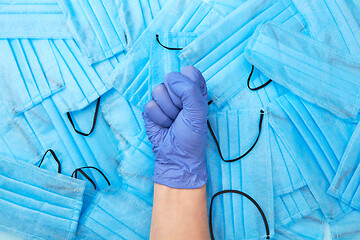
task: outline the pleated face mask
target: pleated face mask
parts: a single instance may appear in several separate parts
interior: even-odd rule
[[[85,186],[85,182],[56,173],[45,170],[31,164],[1,155],[0,158],[0,202],[1,208],[0,215],[0,230],[6,232],[12,233],[24,239],[67,239],[69,240],[74,239],[82,204],[82,198]]]
[[[157,41],[152,43],[151,50],[149,66],[150,78],[149,85],[149,89],[153,89],[157,85],[163,82],[166,74],[172,72],[180,72],[183,67],[185,67],[184,63],[181,61],[177,55],[179,51],[184,47],[191,43],[196,37],[196,33],[182,32],[169,32],[171,33],[159,34],[156,37]]]
[[[339,167],[336,172],[335,176],[331,183],[328,193],[354,208],[360,209],[360,190],[359,186],[360,178],[360,150],[358,145],[360,136],[360,124],[358,124],[351,138],[341,159]]]
[[[82,208],[81,213],[85,212],[87,209],[93,202],[99,190],[97,183],[89,176],[90,171],[98,174],[102,176],[103,178],[103,182],[105,182],[110,186],[112,185],[104,173],[99,169],[95,167],[91,166],[84,166],[86,167],[82,167],[75,169],[71,175],[71,177],[78,178],[76,179],[81,178],[82,175],[85,181],[86,178],[88,184],[86,186],[83,197],[83,204]]]
[[[122,25],[125,32],[127,45],[127,49],[131,49],[137,39],[145,30],[156,16],[169,0],[124,0],[119,2],[119,16],[121,20]]]
[[[274,221],[273,204],[273,193],[271,167],[267,118],[260,110],[231,110],[209,115],[209,135],[207,150],[207,167],[209,175],[209,179],[207,185],[207,194],[209,198],[210,208],[209,220],[210,222],[210,230],[212,239],[254,239],[265,238],[273,234]]]
[[[330,225],[331,235],[333,239],[354,240],[359,239],[360,237],[359,227],[360,223],[360,212],[355,210],[336,221],[330,223]]]
[[[125,34],[121,24],[117,9],[119,8],[119,2],[115,0],[105,0],[107,1],[99,0],[92,1],[80,0],[82,1],[72,0],[68,1],[60,0],[59,4],[66,18],[69,28],[82,51],[88,58],[88,62],[91,64],[101,61],[113,56],[118,53],[125,50],[126,42]]]
[[[257,68],[274,81],[284,86],[297,95],[308,101],[313,103],[330,111],[340,117],[345,118],[355,118],[358,113],[360,106],[360,100],[359,95],[360,85],[357,80],[360,75],[359,67],[360,63],[360,59],[345,53],[340,52],[302,34],[275,23],[267,23],[260,26],[247,45],[245,52],[246,59]]]
[[[326,193],[338,167],[340,159],[345,150],[347,144],[355,127],[354,122],[345,122],[333,115],[329,112],[316,106],[301,100],[293,94],[289,93],[279,98],[268,107],[269,121],[271,126],[275,131],[291,154],[321,209],[327,219],[332,220],[340,217],[350,209],[342,204],[336,199]]]
[[[319,1],[315,0],[301,1],[303,0],[293,0],[295,6],[301,13],[308,24],[309,33],[314,38],[328,45],[336,48],[344,52],[350,53],[357,56],[360,52],[360,11],[360,7],[357,1],[337,0],[336,1],[330,0]]]
[[[10,40],[4,39],[0,41],[0,71],[2,75],[0,85],[0,95],[3,100],[8,106],[10,112],[17,114],[29,109],[39,103],[44,99],[64,88],[64,83],[60,73],[58,65],[48,40],[38,40],[18,39]]]
[[[247,0],[209,0],[205,0],[206,2],[210,2],[214,4],[214,9],[218,12],[223,16],[225,16],[232,12],[233,11],[238,7],[247,1]]]
[[[153,182],[151,179],[154,172],[154,162],[155,157],[152,151],[152,147],[147,137],[143,121],[140,110],[139,110],[123,98],[118,92],[114,91],[114,94],[104,99],[102,106],[102,111],[106,122],[110,127],[119,141],[120,147],[122,154],[118,157],[119,165],[117,171],[124,183],[136,190],[139,195],[141,195],[144,200],[151,204],[153,196]]]
[[[63,162],[63,173],[69,175],[77,168],[85,166],[92,166],[102,170],[105,175],[111,182],[113,186],[121,186],[120,178],[116,172],[116,168],[118,167],[118,163],[116,159],[119,155],[118,142],[111,130],[104,120],[101,114],[96,115],[99,110],[100,106],[94,103],[80,112],[76,112],[72,113],[71,123],[64,113],[60,113],[58,109],[50,97],[38,105],[25,113],[24,120],[35,135],[37,140],[44,149],[52,148]],[[100,174],[94,174],[91,172],[87,173],[95,182],[100,183],[99,190],[107,185]],[[77,132],[92,133],[82,135]],[[28,134],[24,134],[21,138],[26,138]],[[15,141],[19,139],[12,139]],[[21,148],[21,146],[16,147]]]
[[[254,1],[247,1],[223,19],[216,24],[208,31],[194,41],[181,52],[179,56],[189,65],[193,65],[201,71],[206,79],[210,98],[219,106],[223,105],[229,99],[246,87],[246,81],[251,70],[251,66],[244,57],[243,53],[248,39],[255,30],[258,25],[268,20],[272,20],[300,31],[304,26],[301,17],[290,1],[286,0],[258,0]]]
[[[93,240],[102,239],[149,239],[151,219],[151,213],[152,207],[135,195],[126,190],[111,188],[98,192],[95,200],[82,215],[79,221],[79,227],[76,235],[78,239],[95,239]]]
[[[1,27],[0,38],[37,38],[68,39],[72,38],[72,36],[67,25],[65,16],[59,6],[56,0],[28,0],[25,5],[23,0],[13,0],[11,1],[2,1],[0,9],[0,23]]]
[[[87,65],[86,58],[81,53],[79,47],[74,40],[51,40],[51,46],[59,66],[61,74],[66,86],[64,90],[56,94],[53,98],[57,106],[62,113],[79,110],[89,105],[110,89],[111,87],[108,80],[111,73],[124,56],[123,54],[119,54],[113,57],[91,66]]]
[[[294,160],[280,138],[275,133],[273,129],[269,129],[269,131],[272,172],[273,176],[277,176],[273,180],[274,196],[279,196],[293,191],[306,185],[304,180]],[[223,111],[227,109],[259,109],[268,106],[270,102],[275,100],[285,92],[288,92],[282,86],[272,82],[269,86],[258,91],[251,91],[247,88],[241,91],[231,99],[225,103],[220,111]],[[255,86],[261,86],[265,82],[269,80],[255,68],[251,78],[251,83]],[[213,103],[209,107],[210,112],[213,111],[219,111]]]
[[[275,224],[276,228],[291,223],[295,223],[299,220],[311,214],[311,213],[316,210],[320,208],[311,192],[307,186],[295,190],[290,193],[275,197],[274,202],[274,214]]]
[[[110,76],[110,81],[121,94],[134,105],[140,108],[145,103],[150,91],[149,88],[149,69],[150,51],[152,44],[157,44],[156,35],[168,32],[193,32],[199,35],[211,27],[214,23],[220,19],[219,14],[213,10],[211,5],[198,0],[190,1],[171,0],[161,10],[148,27],[141,35],[123,60],[116,68]]]
[[[273,129],[269,129],[269,136],[271,156],[272,173],[274,177],[273,180],[274,196],[279,196],[293,191],[306,185],[304,180],[294,160],[280,138],[275,133]],[[275,83],[271,83],[270,85],[258,91],[250,91],[248,87],[241,91],[224,105],[232,109],[256,109],[263,108],[269,105],[269,104],[287,91],[281,86]],[[268,79],[255,68],[251,78],[250,88],[252,86],[262,86]]]
[[[289,240],[287,239],[302,240],[306,239],[311,240],[323,240],[324,238],[325,223],[322,212],[318,210],[311,214],[293,223],[275,228],[275,236],[271,239],[282,240]]]

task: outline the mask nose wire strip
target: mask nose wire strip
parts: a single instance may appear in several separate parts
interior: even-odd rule
[[[44,159],[48,152],[50,152],[52,155],[55,161],[57,162],[58,166],[58,173],[61,173],[61,164],[55,153],[52,149],[48,149],[44,154],[40,162],[38,167],[41,167],[42,164]]]
[[[234,159],[226,160],[223,157],[220,147],[220,145],[210,124],[210,123],[207,119],[207,125],[212,136],[214,140],[216,145],[221,159],[225,162],[234,162],[239,160],[243,158],[251,152],[256,145],[258,141],[261,134],[263,118],[264,116],[264,112],[261,108],[260,114],[259,127],[259,132],[257,137],[253,145],[242,155]]]
[[[240,195],[245,197],[251,201],[257,208],[261,215],[265,225],[267,238],[265,239],[270,239],[270,232],[268,222],[265,215],[263,211],[257,202],[251,197],[247,194],[243,192],[236,190],[225,190],[217,192],[213,197],[212,197],[210,205],[209,218],[209,227],[211,238],[212,240],[216,239],[214,237],[212,221],[212,212],[213,202],[216,197],[222,194],[231,193],[239,194]]]
[[[104,178],[108,184],[110,186],[111,186],[110,182],[103,172],[97,168],[96,167],[88,166],[87,167],[83,167],[75,169],[71,176],[72,177],[78,178],[77,177],[77,172],[79,172],[93,185],[95,190],[97,189],[96,186],[95,182],[82,170],[85,169],[94,169],[98,171]]]
[[[100,102],[100,96],[97,101],[95,112],[94,116],[93,121],[92,127],[89,133],[84,133],[76,129],[70,113],[71,112],[67,112],[67,116],[72,126],[76,133],[77,133],[83,136],[89,136],[93,131],[95,127],[96,123],[99,110]]]
[[[254,69],[254,65],[252,65],[252,69],[250,73],[248,78],[247,83],[248,88],[252,91],[256,91],[261,89],[265,87],[273,81],[271,79],[267,81],[267,82],[260,86],[253,88],[250,87],[250,82]]]
[[[159,35],[157,33],[156,35],[156,39],[159,44],[160,45],[164,48],[170,50],[181,50],[184,48],[174,48],[165,46],[161,43],[159,39]]]

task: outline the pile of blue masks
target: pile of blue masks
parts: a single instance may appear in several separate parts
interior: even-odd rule
[[[360,139],[360,2],[355,0],[73,0],[12,0],[0,4],[0,234],[25,239],[148,239],[150,232],[153,191],[154,154],[146,133],[141,113],[143,104],[150,100],[152,89],[163,81],[168,72],[180,72],[184,66],[193,65],[201,71],[207,81],[209,106],[207,146],[207,199],[210,235],[212,239],[323,239],[327,224],[333,239],[360,240],[360,149],[357,144]]]

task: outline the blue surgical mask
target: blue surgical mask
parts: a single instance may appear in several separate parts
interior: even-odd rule
[[[339,160],[344,152],[347,144],[355,127],[354,122],[347,122],[343,121],[327,111],[300,99],[291,93],[287,93],[268,106],[269,122],[271,126],[289,151],[320,207],[326,218],[331,220],[339,218],[350,210],[350,208],[341,203],[335,198],[327,194],[327,191],[331,182],[334,177],[339,164]]]
[[[222,15],[222,16],[226,16],[237,8],[241,5],[245,3],[247,0],[208,0],[204,0],[207,2],[212,2],[214,5],[214,9]]]
[[[328,190],[328,193],[345,203],[356,209],[360,209],[360,199],[359,201],[360,191],[359,185],[360,177],[359,170],[360,154],[360,150],[358,146],[360,135],[360,125],[359,123],[353,133],[344,153],[341,158],[339,167],[336,172],[336,174]]]
[[[15,115],[23,112],[29,109],[39,103],[44,99],[61,90],[65,87],[56,59],[52,51],[49,40],[7,39],[2,39],[0,42],[0,67],[2,75],[1,78],[4,79],[0,84],[0,95],[10,112]]]
[[[147,28],[141,35],[126,55],[122,62],[114,70],[110,77],[110,81],[121,94],[134,105],[141,109],[143,104],[146,103],[150,91],[149,86],[149,71],[150,51],[152,44],[157,44],[156,35],[168,32],[193,32],[199,35],[205,31],[221,18],[212,8],[212,5],[198,0],[189,1],[171,0],[165,5]]]
[[[144,201],[126,189],[119,189],[110,187],[98,192],[96,197],[93,202],[82,215],[79,221],[79,226],[76,235],[77,239],[148,239],[150,234],[151,215],[152,207]]]
[[[23,1],[2,1],[0,15],[0,23],[1,27],[0,38],[7,38],[18,39],[22,38],[41,39],[69,39],[73,37],[67,25],[65,16],[59,6],[56,0],[46,0],[42,1],[34,0],[28,0],[25,5]]]
[[[330,225],[331,235],[333,239],[355,240],[360,238],[360,234],[359,230],[360,220],[360,212],[355,210],[345,216],[336,221],[333,221],[329,223]]]
[[[151,23],[156,16],[169,0],[125,0],[119,2],[119,15],[126,37],[127,47],[128,51],[134,44],[138,38],[145,30]]]
[[[293,158],[285,146],[281,139],[277,136],[271,127],[269,130],[270,145],[272,168],[272,174],[277,177],[273,177],[274,196],[282,195],[293,191],[306,185],[304,180]],[[251,91],[247,88],[245,88],[227,102],[222,109],[216,111],[224,111],[227,109],[258,109],[266,107],[271,102],[275,100],[285,92],[281,86],[275,83],[271,83],[269,86],[258,91]],[[268,80],[265,76],[258,71],[254,70],[251,83],[258,87]],[[215,104],[211,104],[209,108],[214,109]]]
[[[126,42],[125,33],[121,24],[118,10],[119,2],[114,0],[108,0],[82,1],[72,0],[68,1],[62,0],[58,3],[66,17],[69,28],[83,53],[88,59],[88,63],[92,64],[98,62],[102,61],[115,55],[125,50],[126,46]]]
[[[246,59],[263,73],[267,77],[289,89],[290,91],[306,100],[330,111],[340,117],[345,118],[355,118],[360,108],[360,98],[358,97],[360,89],[357,79],[360,74],[358,67],[360,63],[360,59],[343,52],[337,51],[320,42],[288,28],[275,23],[266,23],[258,28],[246,47],[245,54]]]
[[[320,210],[317,210],[312,213],[293,223],[286,225],[280,226],[275,228],[275,236],[271,239],[282,240],[294,239],[299,240],[307,239],[318,240],[324,240],[325,222],[323,215]]]
[[[0,215],[0,230],[12,233],[24,239],[74,239],[82,206],[82,199],[85,186],[85,182],[62,175],[58,173],[45,170],[33,165],[1,154],[0,159],[0,191],[1,199],[0,203],[1,207]]]
[[[209,96],[214,103],[221,107],[225,103],[241,90],[246,88],[246,82],[252,67],[246,60],[243,53],[249,38],[255,30],[258,25],[266,21],[271,20],[288,26],[299,31],[303,29],[303,21],[301,17],[290,1],[286,0],[282,1],[274,0],[256,0],[246,2],[216,24],[208,31],[199,37],[186,47],[179,53],[179,57],[189,65],[193,65],[201,71],[207,81]]]
[[[86,58],[81,53],[79,47],[74,40],[51,40],[51,46],[57,61],[59,65],[60,71],[66,87],[64,90],[53,96],[54,101],[59,109],[62,113],[79,110],[89,105],[96,100],[111,88],[108,80],[111,73],[124,56],[123,54],[119,54],[113,57],[91,66],[87,65]]]
[[[73,127],[64,113],[59,112],[59,111],[51,98],[48,98],[38,105],[25,113],[24,117],[25,126],[31,129],[37,140],[44,149],[52,148],[63,161],[63,173],[69,175],[77,168],[85,166],[93,166],[102,170],[114,186],[121,186],[121,180],[116,171],[119,164],[116,159],[119,155],[118,142],[110,128],[106,123],[103,118],[100,111],[95,125],[92,132],[89,136],[83,136],[75,132]],[[88,132],[93,126],[93,118],[96,111],[96,103],[93,104],[81,111],[72,113],[72,118],[75,128],[83,132]],[[107,184],[103,182],[102,176],[98,174],[94,175],[90,171],[89,176],[97,182],[105,184],[99,186],[100,190]],[[18,141],[22,139],[13,138],[13,141]],[[20,150],[22,146],[16,145]],[[27,135],[21,137],[26,139]]]
[[[114,91],[114,94],[110,95],[104,99],[102,106],[102,111],[105,120],[119,141],[120,147],[122,154],[118,157],[119,165],[117,171],[124,183],[125,183],[134,189],[142,196],[144,200],[151,204],[153,196],[153,182],[151,179],[153,175],[154,167],[155,157],[152,151],[152,147],[147,137],[143,121],[141,115],[141,111],[127,101],[118,92]]]
[[[267,116],[262,114],[259,110],[232,110],[209,114],[209,121],[212,131],[209,131],[207,150],[207,167],[209,174],[209,179],[207,185],[207,196],[214,198],[211,202],[208,198],[208,203],[212,202],[210,218],[212,222],[213,232],[215,239],[243,239],[266,238],[267,234],[272,235],[274,226],[274,213],[272,177],[271,168],[271,161],[268,132]],[[240,191],[251,197],[254,201],[252,202],[247,198],[234,193],[222,194],[216,197],[223,190],[231,190]],[[262,217],[261,212],[259,208],[263,211],[264,217]],[[260,208],[255,205],[255,201]]]
[[[315,210],[319,209],[319,206],[311,192],[307,186],[295,190],[290,193],[275,197],[274,202],[274,208],[275,216],[274,214],[275,222],[275,226],[278,227],[291,223],[295,223],[302,218],[311,214]]]
[[[338,1],[326,0],[322,1],[312,0],[305,1],[299,0],[293,0],[295,6],[301,13],[308,24],[309,33],[311,37],[340,50],[343,52],[350,53],[357,56],[360,52],[360,40],[359,36],[360,28],[359,21],[360,23],[359,12],[360,7],[357,1],[348,1],[342,0]]]
[[[196,33],[188,32],[169,32],[171,33],[159,34],[157,36],[157,41],[152,43],[151,50],[149,66],[149,76],[150,74],[149,89],[151,90],[157,85],[163,82],[165,75],[171,72],[180,72],[183,67],[185,67],[184,63],[180,59],[177,55],[178,55],[179,50],[191,43],[197,37]]]

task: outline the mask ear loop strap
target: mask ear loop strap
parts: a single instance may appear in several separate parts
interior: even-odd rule
[[[160,45],[164,48],[170,50],[181,50],[184,48],[174,48],[165,46],[161,43],[159,39],[159,35],[157,33],[156,35],[156,39],[159,44]]]
[[[43,163],[44,159],[48,152],[50,152],[52,155],[54,159],[58,165],[58,173],[61,173],[61,164],[55,153],[52,149],[48,149],[44,154],[40,162],[38,167],[41,167],[42,163]]]
[[[92,127],[89,133],[84,133],[76,129],[70,113],[71,112],[67,112],[67,116],[75,132],[83,136],[89,136],[93,131],[95,127],[96,123],[99,110],[100,102],[100,97],[99,97],[96,104],[95,114],[94,115]]]
[[[225,190],[217,192],[213,197],[212,197],[210,205],[209,218],[209,227],[211,239],[213,240],[215,239],[214,237],[212,221],[212,212],[213,202],[216,197],[222,194],[231,193],[239,194],[240,195],[245,197],[251,201],[256,207],[260,213],[264,222],[265,225],[267,238],[265,239],[270,239],[270,232],[268,223],[265,215],[263,211],[259,205],[252,197],[245,193],[237,190]]]
[[[88,166],[87,167],[83,167],[75,169],[76,170],[72,173],[71,177],[73,177],[77,178],[77,172],[79,172],[93,185],[95,190],[97,189],[95,182],[82,170],[85,169],[94,169],[98,171],[104,178],[108,184],[110,186],[111,186],[110,182],[103,172],[97,168],[96,167]]]
[[[248,88],[252,91],[256,91],[261,89],[265,87],[271,83],[272,81],[271,79],[267,81],[267,82],[260,86],[253,88],[250,87],[250,82],[254,69],[254,65],[252,65],[252,69],[250,73],[248,78],[247,83]]]
[[[225,162],[234,162],[239,160],[243,158],[251,152],[256,145],[260,137],[262,128],[262,124],[264,116],[264,112],[261,108],[260,113],[259,128],[259,132],[257,137],[253,145],[242,155],[234,159],[226,160],[223,157],[221,150],[220,145],[211,126],[209,121],[207,119],[207,125],[212,136],[214,140],[219,153],[221,159]]]

